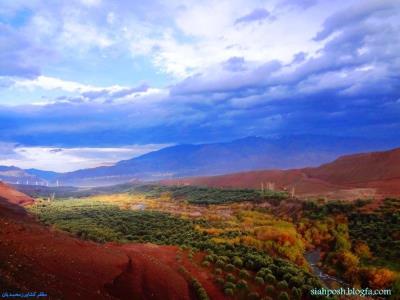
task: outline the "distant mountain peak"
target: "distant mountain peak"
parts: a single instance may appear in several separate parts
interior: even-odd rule
[[[0,180],[14,183],[19,180],[29,179],[29,182],[41,181],[52,184],[84,186],[105,185],[127,182],[133,179],[148,181],[181,177],[219,175],[237,172],[268,169],[287,169],[313,167],[330,162],[342,155],[355,153],[376,151],[391,148],[399,145],[393,140],[380,140],[375,138],[367,139],[355,139],[347,137],[327,136],[300,135],[273,137],[265,137],[251,135],[228,142],[197,144],[179,144],[170,146],[130,159],[122,161],[110,166],[104,166],[60,174],[55,172],[32,169],[25,170],[19,169],[14,169],[3,171],[3,177],[0,176]]]

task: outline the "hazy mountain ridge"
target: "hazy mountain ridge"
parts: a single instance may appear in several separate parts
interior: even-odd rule
[[[344,198],[348,197],[353,199],[380,196],[396,196],[400,195],[400,148],[385,151],[362,153],[342,156],[329,163],[323,164],[318,167],[286,170],[269,170],[242,172],[216,176],[211,176],[184,178],[160,181],[162,184],[171,185],[187,185],[204,186],[224,188],[254,188],[259,189],[263,185],[266,187],[268,183],[272,183],[277,190],[283,190],[292,191],[301,196],[320,195]]]
[[[41,182],[44,180],[40,177],[35,175],[36,174],[31,173],[26,170],[13,166],[0,166],[0,180],[2,181],[16,183],[27,183],[34,184],[37,182]]]
[[[184,144],[167,147],[135,158],[118,162],[114,165],[85,169],[64,173],[59,173],[34,169],[23,170],[18,168],[14,168],[14,174],[18,170],[22,176],[2,177],[0,168],[0,180],[15,183],[19,180],[31,179],[30,184],[41,183],[49,183],[55,185],[57,181],[62,185],[92,186],[97,185],[109,185],[136,180],[148,181],[182,177],[217,175],[244,171],[274,169],[288,169],[318,166],[331,161],[342,155],[366,151],[384,150],[395,146],[395,142],[388,140],[374,140],[348,137],[308,136],[287,136],[276,138],[248,137],[229,142],[200,144]]]

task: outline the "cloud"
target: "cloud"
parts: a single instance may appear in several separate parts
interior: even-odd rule
[[[29,88],[27,89],[39,88],[47,90],[51,90],[58,89],[68,92],[84,92],[95,91],[99,91],[102,89],[99,87],[94,87],[96,86],[82,84],[77,82],[64,80],[57,78],[45,76],[38,76],[37,78],[31,79],[27,79],[15,80],[15,87]],[[113,88],[119,88],[118,86]]]
[[[78,82],[59,79],[59,78],[43,76],[38,76],[37,78],[31,79],[18,79],[10,80],[9,86],[31,90],[39,89],[44,90],[56,90],[71,93],[73,96],[60,96],[55,99],[56,100],[36,102],[35,104],[45,105],[46,104],[60,102],[78,102],[93,101],[97,100],[101,102],[108,102],[129,97],[146,96],[146,95],[160,92],[159,89],[150,88],[147,84],[143,83],[135,87],[127,87],[116,85],[105,87],[83,84]]]
[[[244,71],[245,69],[245,61],[243,57],[231,57],[225,62],[223,64],[224,69],[234,72]]]
[[[225,93],[227,98],[238,98],[238,93],[246,95],[263,95],[266,102],[277,99],[300,97],[314,93],[328,91],[342,95],[353,93],[361,95],[376,94],[376,87],[380,86],[381,95],[389,92],[394,94],[398,81],[396,74],[399,69],[399,57],[395,53],[396,49],[400,49],[400,38],[395,33],[400,27],[399,21],[395,22],[396,18],[383,19],[379,22],[368,22],[375,17],[375,10],[364,8],[362,15],[367,23],[357,23],[349,22],[347,27],[342,26],[350,19],[349,15],[354,15],[359,9],[359,5],[354,5],[348,9],[354,13],[342,16],[345,20],[342,24],[337,13],[327,18],[327,20],[335,19],[340,24],[341,32],[328,40],[322,48],[315,54],[301,52],[294,54],[291,62],[287,65],[275,60],[261,64],[234,57],[223,64],[224,68],[220,69],[214,67],[190,77],[175,85],[170,91],[174,94],[186,94],[201,93],[209,95],[213,93]],[[400,17],[400,10],[390,13]],[[234,71],[240,66],[241,73]],[[371,12],[368,16],[365,11]]]
[[[311,7],[317,4],[318,2],[318,0],[286,0],[288,1],[283,1],[282,4],[284,6],[300,7],[306,9]]]
[[[2,4],[11,16],[17,15],[22,8],[31,12],[18,30],[13,27],[13,37],[25,42],[30,47],[18,46],[15,50],[27,52],[26,58],[35,57],[37,60],[39,54],[34,52],[39,49],[44,59],[37,63],[27,59],[27,66],[17,66],[16,61],[21,62],[25,60],[14,60],[15,69],[26,67],[25,72],[31,71],[31,76],[39,76],[43,69],[63,71],[78,63],[92,67],[98,62],[103,63],[105,59],[124,58],[128,64],[144,58],[152,64],[158,71],[181,79],[233,57],[244,57],[248,60],[261,62],[267,60],[276,59],[289,60],[295,51],[309,52],[315,49],[314,43],[308,40],[309,36],[315,35],[315,27],[306,25],[311,15],[299,15],[293,11],[280,11],[279,19],[274,22],[259,22],[272,18],[270,11],[274,11],[279,1],[267,3],[261,7],[258,1],[186,1],[162,3],[158,1],[137,2],[81,1],[76,0],[57,3],[32,1],[28,3],[15,2]],[[313,14],[313,20],[318,21],[324,15]],[[236,26],[235,23],[245,24],[249,26]],[[253,29],[252,23],[257,25],[257,30]],[[13,70],[14,75],[21,71]],[[287,43],[293,47],[285,47]],[[244,11],[250,12],[243,16]],[[275,43],[278,38],[281,42]]]
[[[167,144],[149,144],[145,145],[134,145],[115,148],[64,148],[42,147],[37,147],[15,146],[11,149],[9,147],[8,155],[1,151],[0,161],[0,165],[15,166],[26,169],[33,168],[63,172],[73,171],[78,169],[95,167],[99,166],[110,165],[119,161],[133,158],[168,146]]]
[[[177,10],[172,12],[175,23],[167,29],[161,30],[153,28],[146,28],[143,33],[134,35],[131,49],[134,55],[144,55],[152,57],[152,61],[161,71],[172,75],[180,79],[199,73],[233,57],[243,57],[247,60],[260,63],[275,59],[289,62],[293,55],[299,51],[312,52],[316,49],[315,44],[310,38],[316,34],[317,28],[306,25],[311,16],[315,22],[323,18],[324,13],[318,14],[312,12],[299,15],[297,12],[287,10],[281,12],[274,22],[259,22],[266,19],[273,19],[269,11],[274,9],[273,3],[267,4],[264,8],[260,8],[256,1],[205,1],[203,2],[195,2],[180,6]],[[249,14],[243,16],[243,11],[250,10]],[[237,26],[239,24],[248,26]],[[288,43],[292,47],[287,47]]]
[[[275,18],[273,17],[272,17],[269,11],[263,8],[258,8],[256,9],[255,9],[249,13],[235,20],[235,24],[246,23],[250,22],[261,21],[267,19],[273,20]]]
[[[384,0],[380,1],[368,0],[367,1],[363,1],[355,5],[352,5],[339,11],[335,13],[326,20],[323,25],[323,30],[318,33],[315,37],[315,40],[321,40],[325,39],[335,32],[344,28],[354,25],[358,25],[362,22],[369,18],[376,16],[383,18],[389,17],[393,15],[398,15],[398,11],[400,8],[400,3],[395,0]]]
[[[40,60],[43,54],[41,49],[37,47],[24,35],[9,26],[0,23],[0,76],[16,76],[30,78],[34,78],[40,74]],[[36,57],[36,59],[32,61],[32,57]]]
[[[0,140],[31,146],[49,145],[55,149],[89,147],[116,147],[131,144],[198,142],[224,140],[250,135],[274,135],[304,133],[387,136],[399,139],[400,57],[400,11],[394,1],[350,1],[345,4],[334,1],[273,1],[262,4],[258,1],[207,1],[193,1],[160,3],[151,1],[138,3],[100,1],[89,7],[78,2],[66,2],[59,6],[38,4],[32,17],[18,27],[8,26],[8,33],[17,44],[3,52],[12,54],[16,62],[0,80],[4,93],[15,93],[12,99],[19,99],[20,93],[28,93],[27,105],[16,105],[9,100],[6,107],[0,107]],[[39,45],[54,55],[47,61],[25,60],[18,58],[34,57]],[[261,7],[277,18],[272,22],[260,22],[265,13],[256,11]],[[164,81],[154,84],[151,80],[161,73]],[[96,65],[104,63],[103,72],[97,72]],[[149,73],[150,80],[139,79]]]

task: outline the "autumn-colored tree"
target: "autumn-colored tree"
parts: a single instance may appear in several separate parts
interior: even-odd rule
[[[359,279],[354,276],[356,275],[358,271],[359,261],[358,257],[354,255],[354,254],[347,250],[344,250],[339,252],[331,253],[327,258],[330,264],[337,267],[343,275],[345,279],[351,282],[357,282],[358,280]]]
[[[354,251],[354,252],[358,257],[363,258],[371,258],[372,255],[368,245],[365,242],[361,241],[356,241],[353,247]]]
[[[394,282],[395,278],[395,273],[385,268],[362,268],[360,271],[360,275],[362,282],[363,285],[369,287],[373,289],[377,289],[388,288]]]

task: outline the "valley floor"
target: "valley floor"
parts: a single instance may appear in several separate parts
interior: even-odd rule
[[[310,290],[327,284],[323,277],[314,275],[315,270],[323,271],[325,278],[335,278],[329,284],[333,288],[341,285],[379,289],[390,288],[397,296],[400,280],[398,267],[396,260],[399,256],[400,220],[399,215],[400,201],[393,199],[348,202],[302,201],[279,194],[260,195],[252,190],[226,190],[195,188],[177,188],[153,186],[119,194],[90,196],[85,198],[59,199],[50,202],[46,199],[32,199],[2,185],[0,204],[0,292],[45,292],[53,299],[274,299],[321,299],[310,295]],[[304,253],[316,253],[311,266]]]

